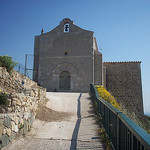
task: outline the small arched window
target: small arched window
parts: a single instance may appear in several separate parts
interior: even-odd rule
[[[64,26],[64,30],[65,34],[67,32],[69,32],[69,23],[65,23]]]

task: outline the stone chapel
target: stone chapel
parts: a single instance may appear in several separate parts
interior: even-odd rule
[[[64,18],[58,26],[49,32],[43,34],[43,30],[41,31],[41,35],[35,36],[34,51],[34,68],[33,79],[39,84],[47,89],[47,91],[54,91],[77,92],[90,92],[90,83],[94,83],[96,85],[103,85],[116,99],[122,103],[126,103],[128,107],[133,109],[135,105],[135,107],[138,111],[143,112],[143,107],[142,90],[140,61],[124,62],[103,62],[102,57],[102,53],[99,52],[97,45],[96,39],[94,36],[94,32],[86,30],[74,25],[73,21],[68,18]]]
[[[98,50],[96,42],[96,38],[94,36],[94,32],[83,29],[77,26],[69,19],[65,17],[60,23],[60,25],[55,28],[51,31],[47,33],[42,32],[40,36],[35,36],[35,44],[34,53],[35,57],[34,62],[34,80],[38,82],[43,87],[47,88],[47,91],[55,91],[53,90],[59,91],[82,92],[89,92],[90,88],[90,83],[98,84],[102,84],[102,54]]]

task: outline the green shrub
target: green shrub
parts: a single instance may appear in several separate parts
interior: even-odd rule
[[[7,93],[5,93],[1,92],[0,95],[0,105],[2,105],[7,106],[8,102],[8,97]]]
[[[17,64],[15,61],[13,61],[11,56],[9,56],[3,55],[5,56],[0,56],[0,65],[1,67],[5,67],[9,73],[10,73]]]

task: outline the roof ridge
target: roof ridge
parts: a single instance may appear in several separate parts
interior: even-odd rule
[[[102,62],[105,63],[141,63],[141,61],[120,61],[118,62]]]

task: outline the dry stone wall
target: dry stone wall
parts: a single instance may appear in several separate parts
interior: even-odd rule
[[[45,100],[46,93],[46,89],[39,86],[33,81],[29,79],[15,71],[14,71],[10,74],[7,72],[5,68],[0,67],[0,92],[6,92],[8,95],[8,105],[6,106],[0,106],[0,149],[5,146],[7,145],[15,138],[26,133],[28,131],[29,131],[32,124],[34,120],[36,115],[36,111],[39,103],[43,103]]]

